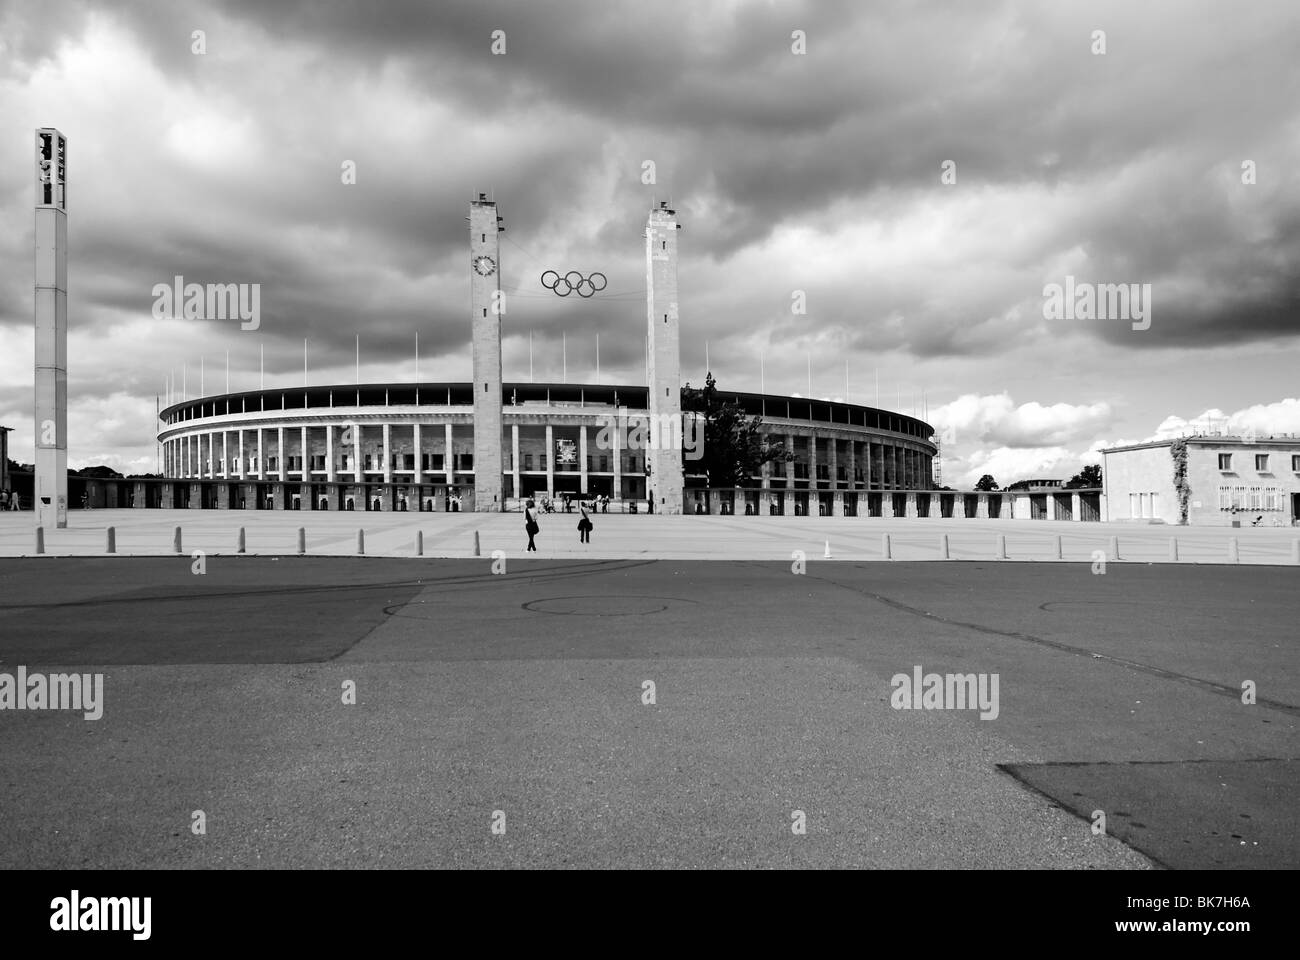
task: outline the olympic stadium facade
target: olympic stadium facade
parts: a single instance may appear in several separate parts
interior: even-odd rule
[[[706,478],[692,474],[692,455],[708,435],[694,429],[688,413],[681,438],[665,430],[658,446],[670,439],[676,450],[654,449],[647,385],[505,383],[502,387],[502,428],[495,441],[501,452],[500,501],[484,503],[477,450],[482,440],[473,405],[475,384],[464,382],[342,385],[223,394],[176,403],[162,411],[163,473],[174,482],[169,506],[358,510],[519,509],[522,497],[610,497],[618,510],[727,513],[850,514],[884,511],[882,492],[930,490],[934,452],[930,426],[917,418],[858,405],[763,394],[719,391],[721,396],[762,419],[762,433],[782,441],[795,460],[764,464],[744,488],[708,491]],[[684,474],[680,490],[654,489],[654,456],[674,453]]]

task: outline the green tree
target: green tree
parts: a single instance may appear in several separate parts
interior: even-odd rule
[[[993,476],[985,473],[976,483],[974,489],[977,491],[997,491],[999,487]]]
[[[739,403],[726,401],[717,393],[715,377],[709,372],[704,388],[692,388],[689,382],[683,387],[681,397],[683,412],[700,414],[703,420],[702,458],[683,462],[686,472],[705,475],[709,486],[719,488],[747,485],[765,462],[787,462],[794,459],[794,453],[786,450],[783,441],[766,437],[761,432],[762,417],[748,417]]]
[[[1082,470],[1065,483],[1065,488],[1096,488],[1102,486],[1102,472],[1099,464],[1091,464],[1085,466]]]

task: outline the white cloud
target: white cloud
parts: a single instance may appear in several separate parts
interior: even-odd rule
[[[1033,401],[1017,405],[1008,393],[992,395],[967,394],[931,412],[931,422],[960,446],[969,443],[1000,444],[1006,447],[1028,448],[1077,443],[1092,437],[1112,419],[1112,410],[1106,402],[1079,405],[1062,403],[1046,405]]]

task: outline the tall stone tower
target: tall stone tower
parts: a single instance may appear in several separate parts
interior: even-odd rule
[[[67,236],[66,192],[67,140],[56,128],[41,128],[36,131],[35,286],[35,509],[38,526],[64,528],[67,524]]]
[[[652,419],[651,428],[657,441],[646,451],[649,470],[647,492],[656,513],[681,514],[683,509],[683,473],[681,443],[680,367],[677,264],[678,260],[677,223],[675,211],[662,202],[649,213],[646,232],[647,306],[649,412]]]
[[[480,192],[477,200],[471,201],[470,222],[472,343],[474,388],[474,440],[475,510],[497,512],[504,508],[502,473],[502,386],[501,331],[500,264],[498,232],[502,230],[495,203]]]

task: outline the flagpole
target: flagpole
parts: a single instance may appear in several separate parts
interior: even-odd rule
[[[359,377],[359,332],[356,336],[356,383],[359,387],[360,378]]]
[[[304,338],[304,380],[303,384],[304,388],[307,386],[308,376],[308,367],[307,350],[308,338]]]
[[[419,342],[418,331],[415,332],[415,360],[416,382],[418,386],[419,381]]]
[[[529,367],[530,383],[535,382],[534,378],[533,355],[533,335],[530,329],[529,336]]]
[[[599,334],[597,331],[596,336],[596,382],[598,386],[600,382],[600,366],[599,343]]]
[[[562,382],[567,383],[567,333],[562,330]]]
[[[230,394],[230,378],[229,355],[229,349],[226,352],[226,393]]]
[[[205,396],[205,382],[204,378],[205,360],[205,356],[201,354],[200,386],[199,397]]]
[[[264,342],[259,344],[259,351],[260,355],[259,364],[260,389],[264,389]]]
[[[766,394],[765,385],[764,353],[760,349],[760,393]]]

